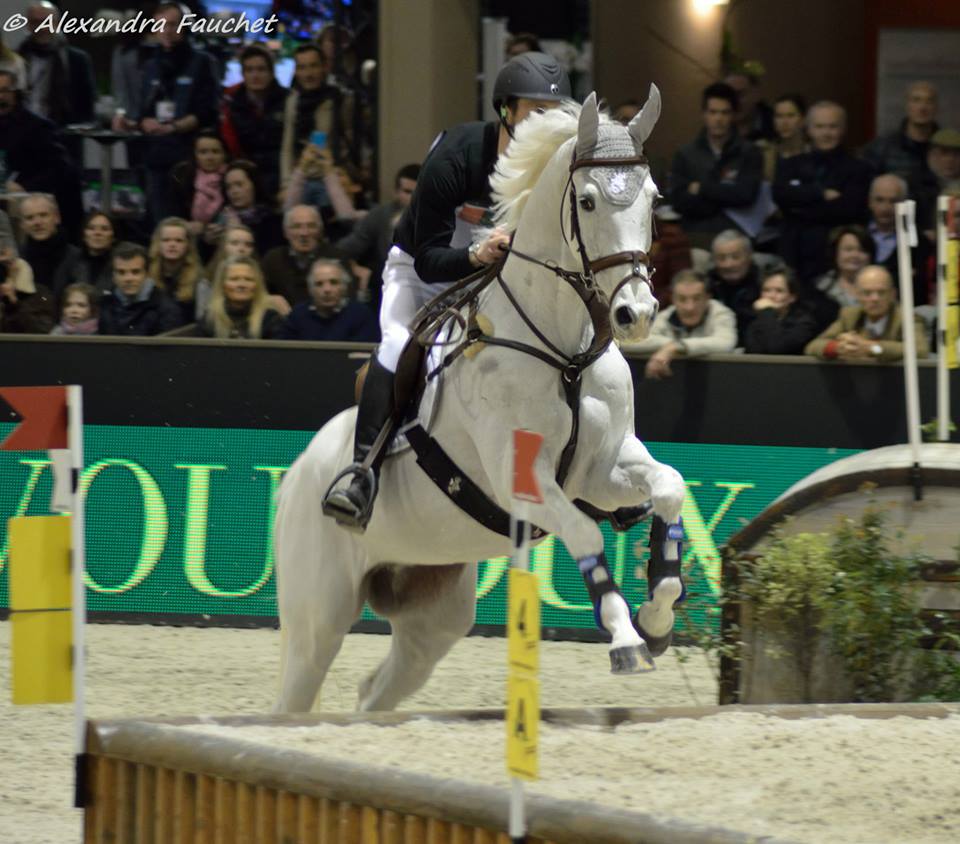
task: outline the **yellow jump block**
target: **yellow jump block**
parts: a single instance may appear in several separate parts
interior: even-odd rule
[[[12,667],[12,696],[14,704],[59,703],[73,701],[71,550],[71,519],[66,516],[32,516],[9,519],[9,600],[11,613]]]

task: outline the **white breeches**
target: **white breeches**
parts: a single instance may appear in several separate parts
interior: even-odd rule
[[[384,267],[380,325],[382,338],[376,357],[382,365],[392,372],[396,371],[400,355],[410,335],[410,324],[419,309],[448,285],[444,284],[427,284],[418,277],[414,268],[414,259],[397,246],[392,246]]]

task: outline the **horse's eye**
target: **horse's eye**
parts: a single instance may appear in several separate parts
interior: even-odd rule
[[[589,212],[595,210],[595,203],[593,198],[589,196],[585,196],[579,200],[579,204],[582,209]]]

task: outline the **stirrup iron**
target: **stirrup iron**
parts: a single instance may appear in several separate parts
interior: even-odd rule
[[[324,515],[333,517],[338,524],[346,528],[363,532],[370,520],[378,489],[378,480],[373,467],[366,467],[361,463],[354,462],[336,475],[324,496],[322,503],[322,510]],[[331,497],[336,493],[346,493],[345,488],[338,488],[338,483],[346,477],[355,478],[365,481],[369,489],[366,504],[358,513],[342,509]]]

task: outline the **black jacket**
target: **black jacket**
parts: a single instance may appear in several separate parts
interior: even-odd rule
[[[56,322],[54,296],[50,289],[40,284],[35,284],[35,290],[31,293],[17,292],[17,301],[13,302],[0,296],[0,333],[41,334],[49,334]]]
[[[470,122],[456,127],[442,134],[435,143],[423,165],[411,203],[399,220],[394,235],[394,242],[413,258],[417,275],[427,283],[453,282],[469,275],[475,270],[468,257],[469,239],[455,247],[451,245],[458,228],[457,210],[466,203],[480,210],[488,208],[491,202],[489,178],[497,159],[499,123]],[[461,219],[461,229],[466,223]]]
[[[917,141],[906,135],[907,121],[905,117],[897,130],[877,137],[863,148],[860,156],[869,163],[876,175],[891,173],[899,175],[908,181],[928,172],[927,161],[927,154],[930,145],[928,141]]]
[[[282,338],[283,319],[277,311],[270,309],[266,310],[262,318],[260,336],[255,338],[251,337],[249,322],[249,309],[244,312],[231,312],[228,307],[228,315],[231,319],[232,325],[230,339],[278,339]],[[206,315],[202,319],[197,321],[194,331],[194,336],[212,338],[216,337],[216,332],[212,320]]]
[[[134,117],[139,121],[147,117],[155,117],[157,102],[164,100],[173,101],[175,120],[193,114],[198,120],[198,128],[217,127],[217,107],[220,91],[215,60],[208,54],[193,48],[185,41],[170,51],[157,50],[144,65],[140,110]],[[183,160],[192,160],[192,133],[175,133],[167,135],[152,135],[143,137],[145,164],[152,169],[164,170]]]
[[[100,302],[99,335],[152,336],[174,329],[182,323],[179,306],[157,287],[152,286],[147,297],[131,302],[124,301],[115,289],[104,292]]]
[[[305,260],[301,263],[296,260],[290,247],[286,244],[274,247],[262,258],[261,265],[268,290],[272,294],[282,295],[291,306],[310,300],[310,295],[307,283],[307,275],[312,262],[320,258],[341,259],[343,253],[324,240],[309,260]]]
[[[738,345],[743,347],[749,326],[754,321],[756,314],[753,305],[760,293],[760,275],[758,266],[752,263],[746,277],[738,284],[731,284],[724,281],[713,269],[707,274],[711,295],[715,299],[734,311],[737,321]]]
[[[8,115],[0,117],[0,151],[5,154],[8,178],[14,173],[18,174],[16,180],[27,192],[52,193],[57,199],[64,226],[71,234],[78,227],[83,214],[79,173],[71,162],[66,149],[57,141],[55,124],[18,104]]]
[[[684,230],[715,233],[736,226],[723,212],[725,208],[746,208],[756,200],[762,179],[763,159],[760,149],[733,134],[726,143],[719,158],[715,156],[706,138],[706,133],[703,129],[693,142],[680,148],[674,157],[671,169],[669,199],[671,205],[683,218]],[[699,194],[691,194],[688,189],[692,182],[700,182]]]
[[[376,318],[372,310],[362,303],[350,302],[341,310],[330,316],[321,316],[310,302],[302,302],[294,307],[284,322],[280,334],[281,339],[306,341],[351,342],[376,342],[381,338]]]
[[[59,127],[74,123],[85,123],[93,120],[96,94],[93,65],[89,55],[84,51],[68,45],[61,37],[48,47],[35,42],[32,37],[27,37],[17,50],[24,58],[28,80],[30,76],[30,64],[45,58],[51,58],[51,81],[48,102],[49,118]]]
[[[746,353],[757,354],[772,354],[801,355],[806,344],[817,335],[818,329],[815,318],[804,303],[794,302],[782,319],[773,308],[767,308],[757,312],[756,316],[747,329],[744,345]]]
[[[773,188],[773,196],[783,215],[780,254],[805,283],[822,274],[831,266],[827,245],[830,230],[839,225],[865,222],[867,215],[867,198],[871,176],[870,166],[839,147],[826,152],[814,151],[779,160]],[[839,191],[841,197],[828,201],[822,196],[827,188]]]
[[[50,238],[45,241],[37,241],[28,237],[25,242],[22,251],[22,256],[30,265],[37,283],[51,289],[59,302],[65,286],[77,280],[77,265],[82,251],[76,246],[68,242],[61,230]]]
[[[265,102],[262,108],[248,97],[245,86],[241,85],[232,95],[225,105],[225,113],[233,130],[239,148],[234,151],[235,157],[245,158],[255,163],[268,185],[268,190],[276,191],[279,181],[279,165],[283,134],[284,106],[288,90],[275,81],[266,92]]]

